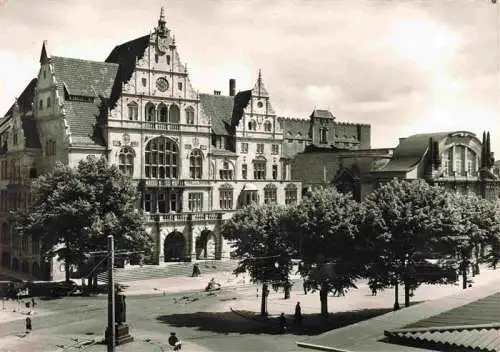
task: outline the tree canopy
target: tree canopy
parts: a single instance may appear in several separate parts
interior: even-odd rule
[[[74,168],[58,163],[51,173],[40,176],[33,184],[33,195],[32,208],[27,212],[19,212],[13,215],[22,234],[40,238],[42,243],[42,251],[51,255],[58,255],[68,266],[72,264],[80,265],[87,260],[89,251],[103,250],[107,249],[107,235],[114,235],[115,249],[125,249],[133,251],[144,251],[149,254],[152,247],[152,239],[144,230],[142,213],[136,209],[136,191],[130,180],[121,174],[116,166],[109,166],[104,158],[89,156]]]

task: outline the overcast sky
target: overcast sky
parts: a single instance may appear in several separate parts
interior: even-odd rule
[[[275,109],[280,116],[307,117],[314,107],[330,109],[339,121],[370,123],[372,127],[372,147],[395,147],[398,139],[416,133],[455,130],[469,130],[481,136],[483,130],[492,130],[492,148],[500,159],[500,62],[500,27],[499,4],[494,5],[488,0],[187,0],[0,0],[0,91],[0,115],[4,114],[32,77],[37,74],[39,56],[43,40],[48,40],[49,51],[54,55],[103,61],[116,45],[146,34],[156,26],[161,5],[165,7],[167,25],[175,35],[181,60],[186,62],[194,88],[210,94],[215,88],[228,95],[228,78],[236,78],[238,91],[252,88],[260,67]]]

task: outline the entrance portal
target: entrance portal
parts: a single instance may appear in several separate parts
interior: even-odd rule
[[[185,261],[186,257],[185,252],[185,241],[184,236],[180,231],[175,231],[167,235],[164,242],[164,262],[181,261]]]
[[[215,259],[216,253],[216,238],[214,232],[210,230],[206,229],[201,232],[200,237],[197,238],[196,243],[196,251],[197,259]]]

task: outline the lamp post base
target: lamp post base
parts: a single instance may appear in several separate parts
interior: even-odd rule
[[[129,327],[128,325],[124,323],[120,323],[120,324],[115,325],[115,344],[116,346],[125,344],[133,341],[133,337],[130,335],[129,331]],[[110,329],[106,328],[105,335],[105,341],[107,345],[107,343],[109,334],[109,330]]]

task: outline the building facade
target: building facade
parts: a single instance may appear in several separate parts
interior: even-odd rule
[[[181,62],[174,37],[167,26],[162,8],[158,24],[152,33],[115,47],[104,62],[91,61],[50,55],[46,41],[42,45],[39,74],[29,84],[0,122],[0,199],[1,261],[2,267],[36,277],[57,279],[64,276],[62,263],[44,261],[39,243],[18,234],[9,219],[9,211],[30,206],[30,184],[38,175],[50,171],[57,161],[72,167],[89,155],[102,156],[134,181],[140,195],[140,205],[147,216],[147,229],[155,240],[155,262],[204,259],[219,259],[228,257],[230,248],[220,233],[221,225],[234,211],[250,202],[292,204],[301,200],[302,184],[291,177],[290,156],[286,154],[284,125],[286,120],[277,116],[260,72],[252,89],[236,92],[236,81],[230,80],[228,96],[216,91],[212,94],[200,94],[192,87],[186,65]]]

